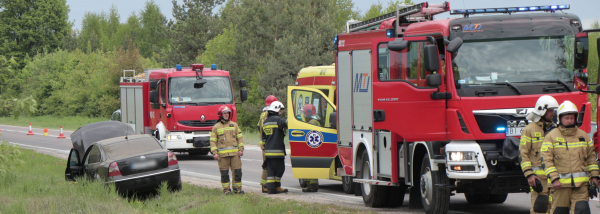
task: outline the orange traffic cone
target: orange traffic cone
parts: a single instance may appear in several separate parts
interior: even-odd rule
[[[58,137],[56,138],[66,138],[63,133],[63,127],[61,124],[60,129],[60,133]]]
[[[29,133],[28,131],[27,135],[34,135],[33,131],[32,133],[32,127],[30,122],[29,125]]]

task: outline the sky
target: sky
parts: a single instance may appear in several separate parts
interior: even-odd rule
[[[584,29],[588,28],[594,20],[600,19],[600,14],[598,11],[600,8],[600,0],[502,0],[498,1],[486,0],[449,0],[451,9],[468,9],[525,6],[536,6],[556,4],[571,4],[571,9],[564,12],[578,15],[582,21]],[[75,28],[81,29],[81,20],[86,12],[108,12],[112,4],[115,5],[120,15],[121,22],[124,23],[129,16],[133,13],[137,14],[141,11],[148,0],[104,0],[100,1],[82,0],[67,0],[70,9],[69,20],[73,22]],[[373,3],[381,2],[386,7],[391,0],[353,0],[356,8],[365,13]],[[168,20],[172,18],[172,11],[173,5],[171,0],[154,0]],[[435,16],[436,19],[442,19],[461,16],[452,16],[447,13]],[[436,1],[430,1],[431,4],[444,2],[442,0]],[[414,4],[422,1],[413,0]],[[183,0],[175,0],[181,4]],[[219,12],[217,8],[215,12]]]

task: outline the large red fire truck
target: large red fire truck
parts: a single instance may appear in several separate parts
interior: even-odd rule
[[[336,53],[336,105],[318,90],[294,86],[288,88],[288,106],[301,106],[299,96],[312,91],[311,100],[302,99],[306,103],[318,103],[324,109],[333,109],[335,113],[323,115],[322,128],[335,130],[336,136],[302,122],[297,109],[293,109],[289,128],[290,144],[306,144],[305,148],[291,151],[294,175],[299,178],[325,178],[327,168],[337,168],[332,174],[355,180],[354,193],[362,196],[366,205],[376,207],[401,205],[404,199],[405,189],[409,188],[409,208],[424,208],[426,213],[447,213],[451,194],[462,192],[470,203],[503,203],[509,193],[530,192],[517,159],[518,141],[522,130],[529,122],[525,117],[539,97],[545,94],[552,95],[559,103],[569,99],[580,108],[578,123],[581,129],[590,133],[591,105],[588,101],[586,72],[588,52],[587,32],[582,31],[580,19],[575,15],[556,11],[568,10],[571,5],[557,5],[457,10],[449,12],[464,17],[433,21],[433,16],[450,10],[449,3],[431,4],[426,3],[400,8],[390,14],[348,25],[348,32],[337,35],[334,42]],[[338,149],[337,157],[324,160],[333,145]],[[309,171],[324,175],[311,177]],[[294,119],[300,125],[292,126]],[[329,124],[324,121],[338,121]],[[352,185],[345,181],[345,187]]]
[[[214,63],[210,68],[204,68],[204,64],[192,64],[190,68],[183,68],[178,64],[176,68],[147,70],[144,78],[136,77],[124,77],[120,81],[121,121],[130,124],[134,129],[136,133],[153,135],[170,150],[180,152],[187,152],[191,155],[206,155],[210,150],[209,138],[213,125],[218,121],[217,109],[221,106],[225,105],[232,109],[231,120],[236,121],[236,111],[234,94],[231,78],[228,71],[218,70]],[[247,100],[247,89],[240,89],[241,102]],[[239,83],[240,88],[246,87],[246,81],[240,78]]]

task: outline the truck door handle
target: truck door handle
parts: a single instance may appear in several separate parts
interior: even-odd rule
[[[303,131],[297,130],[295,130],[291,132],[291,135],[297,137],[305,136],[304,135],[305,133]]]

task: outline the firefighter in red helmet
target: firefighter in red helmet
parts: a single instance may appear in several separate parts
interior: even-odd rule
[[[219,121],[214,125],[210,136],[211,152],[214,156],[214,159],[218,161],[219,171],[220,169],[222,187],[225,194],[228,195],[231,193],[230,186],[230,179],[228,173],[231,169],[233,177],[233,192],[239,194],[245,193],[242,189],[241,182],[242,173],[241,168],[241,161],[240,157],[243,155],[244,145],[241,131],[236,123],[230,120],[232,110],[226,106],[221,106],[218,110]]]
[[[262,127],[264,120],[266,120],[268,116],[268,109],[272,102],[277,101],[278,101],[276,97],[274,95],[270,95],[266,98],[265,102],[265,106],[263,109],[261,114],[257,125],[259,130],[259,136],[262,140]],[[266,167],[262,169],[261,181],[260,183],[262,187],[262,191],[263,193],[267,193],[268,191],[266,187],[267,173]],[[263,158],[263,162],[266,161],[265,156],[265,151],[264,153],[265,148],[264,143],[266,142],[261,141],[260,143],[260,147],[262,151]]]

